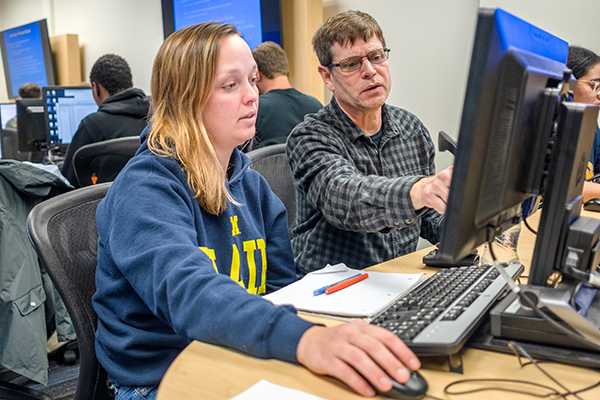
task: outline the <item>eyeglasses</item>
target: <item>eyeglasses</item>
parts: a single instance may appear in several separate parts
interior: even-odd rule
[[[600,82],[595,80],[578,80],[578,82],[583,82],[588,83],[591,85],[592,89],[596,95],[600,95]]]
[[[361,66],[364,58],[368,58],[369,61],[373,64],[380,64],[386,61],[389,57],[390,49],[386,48],[380,48],[370,52],[365,56],[360,56],[350,57],[342,60],[336,64],[330,64],[326,67],[332,68],[333,67],[339,67],[342,72],[352,72],[358,70]]]

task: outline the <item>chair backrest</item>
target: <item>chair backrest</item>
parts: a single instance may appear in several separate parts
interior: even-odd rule
[[[251,168],[257,171],[264,176],[274,193],[281,199],[287,210],[288,216],[288,228],[290,232],[295,225],[296,221],[296,200],[292,172],[287,160],[285,149],[285,143],[263,147],[252,151],[247,154],[251,161]]]
[[[92,306],[92,297],[95,292],[95,275],[97,255],[97,244],[98,236],[95,218],[96,206],[105,195],[111,183],[106,183],[75,190],[52,198],[36,205],[29,214],[27,224],[29,236],[43,266],[45,266],[71,317],[77,337],[80,355],[80,369],[75,400],[91,400],[111,398],[106,384],[107,374],[97,360],[95,352],[95,334],[97,326],[97,316]]]
[[[96,183],[112,182],[125,165],[135,154],[140,145],[139,136],[126,137],[113,139],[90,144],[83,146],[76,151],[73,157],[73,169],[77,178],[78,182],[81,187],[92,185]]]

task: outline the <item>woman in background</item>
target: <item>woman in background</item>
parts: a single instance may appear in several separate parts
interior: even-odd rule
[[[573,101],[583,103],[600,105],[600,56],[589,50],[578,46],[570,46],[567,61],[567,65],[578,82],[573,95]],[[587,170],[586,179],[590,179],[596,174],[600,174],[600,130],[597,126],[590,159]],[[594,198],[600,197],[600,184],[589,182],[584,182],[583,193],[584,201]]]
[[[172,361],[193,340],[227,346],[255,356],[299,362],[315,372],[335,376],[363,395],[372,396],[376,392],[358,372],[378,388],[387,392],[391,387],[390,377],[404,383],[410,375],[406,367],[416,370],[421,366],[416,356],[391,332],[362,322],[355,322],[328,328],[310,323],[298,317],[292,307],[276,307],[259,296],[295,281],[296,273],[288,235],[285,208],[260,175],[249,168],[250,160],[235,147],[253,137],[257,109],[256,66],[249,48],[231,24],[205,23],[174,32],[161,46],[155,60],[152,75],[153,116],[150,124],[142,134],[140,150],[121,172],[98,207],[97,222],[99,235],[97,291],[92,300],[99,319],[96,341],[97,357],[116,386],[116,399],[154,398],[159,383]]]

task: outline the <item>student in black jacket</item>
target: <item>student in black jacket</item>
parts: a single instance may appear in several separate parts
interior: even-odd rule
[[[94,98],[99,107],[97,112],[90,114],[82,120],[68,148],[61,172],[75,187],[79,187],[72,164],[74,153],[82,146],[93,143],[111,139],[129,136],[138,136],[147,124],[146,118],[149,111],[149,100],[142,90],[133,87],[131,71],[126,61],[122,57],[112,54],[106,54],[98,59],[94,64],[90,73],[90,80]]]

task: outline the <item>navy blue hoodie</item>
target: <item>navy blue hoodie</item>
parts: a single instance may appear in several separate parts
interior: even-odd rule
[[[295,268],[287,228],[287,219],[284,205],[271,191],[265,179],[249,167],[249,159],[236,149],[231,160],[235,167],[228,184],[228,190],[239,206],[230,203],[223,214],[214,216],[201,209],[188,184],[186,175],[174,159],[155,155],[148,148],[145,140],[149,131],[149,126],[141,135],[142,147],[121,172],[98,207],[96,217],[99,235],[98,264],[96,275],[97,291],[92,300],[99,318],[96,339],[96,351],[99,360],[115,383],[127,386],[157,385],[176,356],[194,339],[230,347],[259,357],[274,358],[295,362],[297,345],[301,336],[312,324],[299,318],[292,307],[276,307],[258,295],[273,291],[295,280]]]

